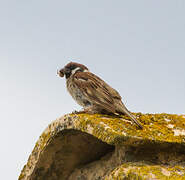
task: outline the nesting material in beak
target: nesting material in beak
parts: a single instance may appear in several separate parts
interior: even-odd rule
[[[64,69],[60,69],[62,70],[57,70],[57,74],[61,77],[64,77]]]

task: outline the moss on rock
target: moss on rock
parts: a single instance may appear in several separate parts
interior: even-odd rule
[[[149,180],[147,179],[154,180],[158,179],[161,180],[181,180],[185,179],[185,167],[176,166],[172,167],[168,167],[163,165],[150,165],[152,164],[147,165],[143,163],[139,162],[141,163],[124,163],[120,166],[116,168],[109,174],[105,177],[105,180],[120,179],[120,180],[124,179],[135,180]]]
[[[56,176],[65,179],[69,176],[71,172],[81,164],[85,166],[85,162],[91,163],[93,161],[109,152],[115,146],[117,150],[124,147],[124,152],[122,157],[119,157],[119,163],[110,172],[110,167],[101,172],[102,176],[108,179],[112,178],[141,179],[153,178],[154,179],[172,178],[177,179],[184,177],[185,155],[185,115],[165,114],[148,114],[134,113],[143,126],[143,130],[138,129],[129,119],[127,116],[118,117],[98,114],[91,115],[87,114],[68,114],[52,122],[44,131],[37,142],[34,149],[22,171],[19,177],[19,180],[23,180],[32,179],[37,176],[47,179],[52,179],[45,175],[51,174],[53,178]],[[113,158],[117,161],[118,155],[114,154]],[[91,144],[91,148],[89,149],[85,147]],[[90,157],[90,161],[84,160]],[[63,177],[62,172],[66,172]],[[56,163],[55,159],[56,157],[58,161]],[[106,162],[112,162],[112,159]],[[48,156],[47,160],[43,159]],[[74,143],[78,143],[74,147]],[[96,169],[92,165],[92,169]]]
[[[129,121],[128,117],[122,115],[122,118],[116,117],[107,116],[98,114],[94,115],[81,114],[77,115],[71,115],[75,120],[75,125],[78,129],[83,131],[88,132],[89,127],[91,127],[92,134],[103,141],[112,144],[116,144],[117,137],[125,139],[127,141],[122,141],[122,143],[127,144],[132,143],[136,140],[138,145],[138,141],[153,141],[166,142],[181,143],[185,144],[185,135],[182,133],[185,129],[185,116],[181,115],[164,114],[147,114],[135,113],[135,116],[137,116],[139,121],[141,122],[144,127],[143,131],[139,129]],[[178,129],[180,133],[177,136],[175,133]]]

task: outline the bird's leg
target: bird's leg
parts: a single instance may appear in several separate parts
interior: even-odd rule
[[[98,112],[91,106],[84,108],[84,113],[89,114],[96,114]]]
[[[82,113],[91,114],[95,114],[92,109],[92,107],[88,107],[86,108],[82,109],[84,110],[76,111],[76,110],[71,113],[73,114],[84,114]]]
[[[72,111],[72,114],[81,114],[85,113],[84,110],[78,111],[74,110],[76,111]]]

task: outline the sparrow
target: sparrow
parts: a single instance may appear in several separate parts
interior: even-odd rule
[[[134,115],[130,112],[128,110],[124,104],[123,105],[122,99],[119,93],[104,81],[93,73],[89,72],[89,70],[85,65],[73,62],[70,62],[63,68],[57,72],[60,77],[64,77],[65,75],[67,89],[70,94],[77,103],[84,108],[84,112],[94,114],[96,113],[105,114],[126,115],[130,117],[132,121],[133,122],[141,129],[143,128],[141,124],[137,121]]]

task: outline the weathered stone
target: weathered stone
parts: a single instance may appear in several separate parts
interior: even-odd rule
[[[72,114],[66,115],[52,122],[41,135],[32,153],[29,158],[28,162],[23,169],[18,180],[33,180],[82,179],[148,179],[185,179],[185,116],[181,115],[157,114],[145,114],[137,113],[136,115],[144,127],[144,129],[142,130],[137,129],[129,120],[126,116],[119,117],[115,117],[97,114],[96,115],[78,114]]]

